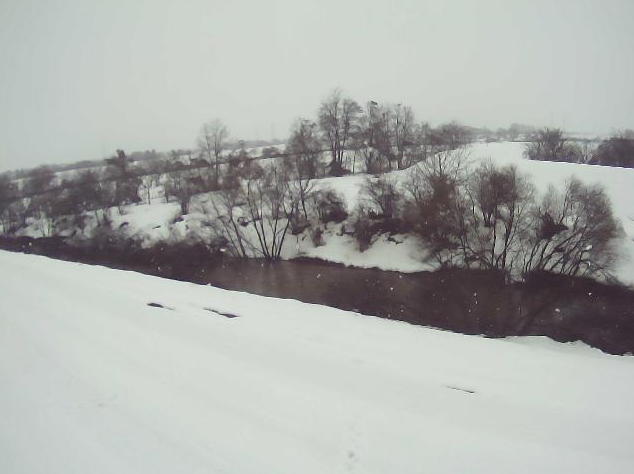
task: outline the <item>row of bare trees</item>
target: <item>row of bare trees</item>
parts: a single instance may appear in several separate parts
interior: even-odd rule
[[[54,235],[60,225],[72,226],[79,230],[83,230],[87,215],[91,215],[99,225],[108,221],[108,209],[115,207],[121,208],[125,205],[141,202],[139,190],[143,180],[130,168],[129,161],[122,150],[117,150],[116,156],[105,161],[107,165],[103,170],[86,169],[56,183],[56,175],[47,167],[39,167],[27,176],[21,190],[13,181],[4,178],[0,186],[0,220],[5,234],[10,234],[20,227],[26,226],[29,218],[38,222],[38,226],[45,236]]]
[[[48,166],[38,167],[25,174],[21,180],[11,180],[8,173],[0,175],[0,219],[4,233],[9,234],[26,225],[28,219],[37,220],[44,236],[54,234],[59,225],[73,218],[78,229],[83,230],[86,214],[91,214],[99,224],[107,222],[109,209],[118,208],[121,212],[124,206],[131,204],[152,203],[153,199],[177,200],[181,205],[182,213],[187,214],[192,196],[218,189],[219,158],[225,144],[226,130],[219,121],[202,128],[209,134],[209,156],[216,160],[211,167],[206,160],[203,165],[179,161],[180,154],[174,151],[170,158],[155,157],[140,161],[133,161],[121,150],[117,150],[116,155],[103,161],[102,166],[72,172],[68,171],[58,175]],[[163,195],[156,195],[160,187]]]
[[[604,140],[573,140],[567,137],[561,129],[555,128],[544,128],[531,135],[527,144],[525,152],[526,157],[533,160],[570,162],[575,163],[634,168],[634,131],[628,130],[616,133]]]
[[[317,125],[324,148],[330,153],[329,174],[336,176],[349,172],[355,172],[357,155],[361,159],[364,172],[379,173],[396,169],[404,169],[438,151],[458,148],[473,141],[472,130],[455,122],[442,125],[433,129],[425,122],[418,122],[411,107],[401,104],[380,104],[374,101],[368,102],[364,108],[351,98],[344,97],[341,91],[336,89],[322,103],[318,111]],[[351,166],[345,167],[351,161]]]
[[[180,162],[183,153],[174,151],[168,159],[161,158],[153,151],[142,154],[143,160],[133,162],[119,149],[116,156],[105,160],[102,167],[86,168],[65,179],[58,178],[51,167],[43,166],[25,173],[21,184],[3,175],[0,208],[3,225],[7,231],[25,223],[26,219],[46,215],[52,220],[59,219],[66,211],[78,216],[83,212],[124,206],[131,203],[152,202],[154,189],[160,186],[166,200],[175,199],[180,202],[183,213],[187,213],[192,195],[218,190],[223,187],[223,167],[239,169],[252,159],[243,146],[228,153],[230,133],[225,124],[216,119],[202,125],[197,138],[198,153],[186,152],[187,160]],[[268,156],[282,156],[286,167],[294,166],[303,218],[309,218],[306,208],[307,192],[305,183],[318,176],[343,174],[351,172],[381,173],[389,170],[406,168],[439,150],[457,148],[472,140],[471,130],[454,122],[433,129],[425,123],[418,123],[411,108],[400,104],[379,104],[370,100],[364,109],[354,100],[335,90],[320,105],[316,122],[300,118],[292,128],[285,153],[272,148],[264,150]],[[56,203],[57,210],[46,209]]]
[[[464,148],[434,153],[413,167],[404,181],[396,181],[388,175],[368,178],[352,223],[361,247],[365,247],[381,232],[408,232],[417,234],[423,242],[426,251],[440,266],[497,269],[514,278],[536,271],[548,271],[574,276],[608,274],[616,259],[616,244],[622,232],[604,190],[571,178],[561,192],[552,187],[541,197],[529,179],[512,166],[499,167],[485,161],[475,168]],[[6,198],[0,197],[4,233],[17,224],[24,225],[28,216],[40,221],[44,235],[53,235],[58,225],[66,223],[82,231],[89,215],[98,225],[107,224],[109,208],[141,201],[139,189],[155,189],[161,182],[166,200],[180,201],[182,214],[188,214],[192,195],[208,193],[199,210],[207,216],[213,233],[233,256],[280,259],[286,238],[308,230],[314,234],[321,224],[332,220],[341,221],[347,218],[345,201],[335,193],[316,184],[316,163],[319,152],[318,128],[309,121],[299,121],[293,129],[286,156],[263,165],[253,160],[225,163],[205,179],[204,168],[147,173],[148,183],[131,172],[123,151],[109,161],[108,173],[112,179],[104,182],[94,171],[88,170],[77,175],[72,186],[60,187],[4,205]],[[6,180],[0,188],[5,195],[12,182]],[[47,181],[38,175],[40,186]]]
[[[357,217],[361,228],[355,229],[362,245],[368,245],[375,229],[385,229],[385,222],[391,222],[390,231],[413,232],[420,236],[430,257],[440,265],[502,270],[511,280],[536,271],[545,271],[574,276],[608,276],[617,256],[618,243],[623,234],[620,224],[613,214],[610,201],[602,186],[585,184],[574,177],[569,179],[561,192],[552,186],[540,197],[528,176],[521,173],[513,166],[498,167],[487,161],[475,167],[469,162],[465,153],[452,151],[437,154],[419,165],[404,184],[395,183],[385,176],[367,180]]]
[[[321,102],[315,120],[301,118],[293,125],[284,155],[293,159],[300,152],[307,172],[315,175],[326,173],[334,177],[353,172],[366,172],[377,174],[396,169],[404,169],[439,151],[457,149],[474,141],[473,129],[454,122],[443,124],[435,128],[430,127],[428,123],[418,121],[411,107],[403,104],[381,104],[370,100],[363,108],[356,100],[345,96],[341,90],[336,89]],[[222,157],[229,144],[229,133],[227,127],[218,119],[202,125],[197,141],[199,153],[198,160],[214,168],[216,184],[220,181],[220,164],[227,161]],[[322,170],[322,154],[328,155],[327,163]],[[230,160],[240,160],[239,153]]]

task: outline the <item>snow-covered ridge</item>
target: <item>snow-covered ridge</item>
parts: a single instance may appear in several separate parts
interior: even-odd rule
[[[458,473],[630,473],[634,458],[629,435],[634,419],[630,396],[634,387],[634,358],[607,355],[581,344],[558,344],[543,338],[495,340],[444,332],[289,300],[279,300],[122,271],[58,261],[38,256],[0,252],[0,348],[0,381],[0,470],[3,474],[88,472],[93,473],[333,473],[339,472]]]

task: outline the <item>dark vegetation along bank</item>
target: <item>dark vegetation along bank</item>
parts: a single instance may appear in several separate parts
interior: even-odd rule
[[[507,283],[503,273],[494,269],[445,269],[434,272],[404,273],[354,268],[310,259],[270,262],[260,259],[238,259],[210,252],[205,245],[174,245],[160,244],[150,249],[102,245],[69,245],[61,238],[23,238],[0,238],[0,247],[7,250],[38,254],[62,259],[137,271],[148,274],[198,283],[208,283],[223,288],[326,305],[371,315],[464,333],[498,337],[517,335],[545,335],[562,342],[579,340],[609,353],[622,354],[634,352],[634,291],[618,286],[599,283],[591,279],[540,272],[533,273],[521,283]]]

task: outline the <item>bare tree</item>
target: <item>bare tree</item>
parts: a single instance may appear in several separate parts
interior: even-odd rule
[[[242,257],[262,257],[268,260],[276,260],[280,258],[284,243],[298,208],[297,198],[290,192],[287,178],[283,172],[274,166],[263,168],[261,176],[256,177],[235,174],[225,177],[226,186],[213,195],[206,208],[215,218],[215,228],[218,234],[227,241],[230,252],[234,255]]]
[[[0,174],[0,219],[2,223],[3,233],[5,234],[9,233],[13,223],[13,214],[10,207],[11,203],[17,199],[17,187],[7,174]]]
[[[415,117],[411,107],[398,104],[392,107],[391,120],[391,125],[394,144],[396,151],[396,157],[397,169],[402,169],[410,164],[405,158],[407,151],[412,149],[416,141],[416,134]]]
[[[364,163],[365,173],[378,174],[389,170],[390,156],[389,132],[385,115],[381,110],[379,104],[371,100],[367,105],[365,111],[359,120],[359,125],[357,133],[353,134],[351,144],[354,149],[355,157],[359,154]]]
[[[456,203],[458,199],[458,182],[447,173],[439,174],[429,174],[421,170],[412,174],[404,185],[405,191],[404,221],[407,228],[419,236],[425,244],[430,256],[441,266],[450,266],[458,263],[460,238],[458,234],[459,228]]]
[[[167,164],[163,161],[155,158],[147,162],[142,168],[141,185],[144,191],[145,191],[147,203],[151,205],[151,189],[159,186],[161,177],[165,172],[167,168]]]
[[[395,181],[385,175],[378,178],[367,178],[360,191],[360,200],[371,216],[383,219],[391,219],[400,216],[400,207],[402,195]]]
[[[526,157],[532,160],[553,161],[573,161],[565,156],[571,152],[568,141],[565,137],[563,131],[557,128],[545,128],[536,132],[529,143],[527,143],[525,151]]]
[[[588,164],[592,163],[595,158],[597,150],[598,145],[596,141],[586,139],[578,142],[573,145],[573,155],[575,158],[575,162],[583,164]]]
[[[42,193],[49,189],[55,177],[54,173],[49,166],[44,165],[36,168],[30,171],[24,184],[23,192],[27,194],[37,194]]]
[[[461,210],[461,245],[467,264],[475,264],[482,268],[492,268],[510,272],[515,266],[515,260],[523,249],[522,239],[530,224],[529,217],[534,195],[534,188],[526,176],[519,173],[515,166],[496,167],[490,162],[485,162],[471,174],[465,190],[466,194]]]
[[[317,126],[315,123],[308,120],[300,119],[293,127],[289,141],[286,148],[287,154],[284,159],[284,170],[289,181],[290,192],[298,197],[297,201],[301,206],[304,215],[304,219],[308,220],[308,215],[306,204],[313,186],[311,181],[316,177],[317,169],[317,164],[321,154],[321,145],[318,137]]]
[[[151,191],[153,187],[154,179],[151,175],[145,174],[140,177],[141,183],[141,187],[145,194],[147,204],[151,204]]]
[[[356,101],[348,98],[343,98],[340,90],[336,89],[330,95],[321,105],[318,113],[319,119],[319,123],[324,139],[331,153],[330,173],[335,176],[343,174],[343,162],[346,149],[358,126],[359,115],[361,112],[361,108]]]
[[[403,185],[405,202],[404,209],[405,226],[420,236],[427,248],[431,257],[442,266],[458,265],[465,262],[464,251],[461,246],[463,240],[461,235],[463,211],[461,207],[462,193],[469,173],[470,161],[468,152],[464,149],[458,149],[438,152],[429,156],[414,167]]]
[[[414,162],[420,162],[425,160],[435,152],[430,139],[431,137],[431,128],[428,122],[420,122],[414,129],[415,134],[414,141],[414,146],[411,151],[412,156],[410,166]]]
[[[297,208],[297,202],[295,198],[290,192],[286,176],[275,168],[274,166],[265,170],[263,178],[254,180],[248,179],[241,188],[249,215],[264,257],[270,260],[279,260],[284,241]]]
[[[634,131],[630,130],[614,134],[613,136],[599,144],[593,157],[592,162],[600,165],[634,168]]]
[[[18,226],[26,227],[28,218],[34,214],[35,209],[35,203],[32,197],[23,197],[9,204],[9,209],[11,213],[15,218]]]
[[[510,125],[507,131],[508,138],[510,141],[514,141],[524,139],[524,140],[529,139],[531,135],[535,135],[536,131],[535,127],[529,125],[514,123]]]
[[[93,211],[96,222],[100,225],[107,219],[107,215],[110,199],[108,195],[108,185],[100,180],[96,172],[89,170],[79,173],[68,189],[67,198],[69,202],[71,211],[75,216],[76,220],[79,224],[80,230],[83,230],[83,216],[85,212]]]
[[[470,128],[463,125],[455,121],[449,123],[443,124],[434,129],[429,131],[427,139],[428,143],[437,151],[447,151],[462,148],[473,142],[474,138],[473,134]]]
[[[341,222],[348,218],[347,206],[346,203],[345,198],[342,194],[331,188],[323,188],[313,192],[311,198],[314,203],[314,207],[319,221],[325,224],[329,222]]]
[[[174,172],[167,173],[164,185],[165,189],[165,195],[176,198],[180,204],[181,208],[181,214],[185,215],[189,213],[189,208],[192,197],[197,194],[203,192],[204,186],[199,177],[189,175],[187,172],[181,171],[172,171]]]
[[[510,278],[518,267],[518,258],[524,248],[525,237],[531,224],[530,214],[534,200],[534,189],[528,178],[520,173],[512,166],[499,168],[487,161],[474,170],[469,167],[462,151],[440,152],[421,164],[405,184],[407,202],[405,208],[405,220],[409,227],[421,237],[433,258],[441,265],[463,265],[470,267],[502,270]]]
[[[107,165],[106,172],[107,177],[114,183],[114,192],[112,196],[112,201],[110,204],[118,207],[121,213],[124,205],[141,202],[139,195],[139,188],[141,184],[140,178],[132,171],[129,160],[123,149],[118,149],[116,156],[105,160]]]
[[[210,200],[204,204],[206,214],[213,215],[213,228],[220,239],[226,241],[226,247],[231,255],[235,257],[248,258],[257,255],[258,249],[251,241],[248,228],[249,222],[244,216],[245,214],[243,208],[244,202],[241,196],[240,184],[239,179],[235,181],[235,186],[225,186],[217,192],[213,194]]]
[[[31,204],[33,211],[32,215],[35,219],[35,222],[43,237],[49,237],[56,234],[56,226],[59,218],[69,213],[69,209],[65,204],[67,203],[62,200],[63,190],[59,188],[40,193],[31,198]]]
[[[116,156],[105,159],[106,167],[107,165],[106,172],[110,178],[117,178],[129,175],[129,161],[124,150],[120,149],[116,149]]]
[[[419,163],[413,173],[422,173],[429,176],[447,176],[456,181],[462,183],[473,163],[471,156],[468,149],[462,148],[451,150],[439,151],[431,155],[425,160]]]
[[[610,201],[602,187],[598,185],[586,185],[574,177],[569,180],[563,193],[559,193],[552,185],[534,212],[534,225],[528,241],[529,245],[524,256],[523,269],[525,273],[543,270],[573,276],[606,276],[614,265],[616,257],[616,244],[623,234],[620,224],[613,215]]]
[[[222,121],[218,119],[215,119],[202,125],[198,136],[197,143],[201,153],[209,163],[213,163],[214,171],[214,177],[215,185],[217,188],[219,181],[219,170],[221,155],[227,145],[227,140],[229,136],[229,131]]]
[[[366,173],[377,174],[393,169],[403,169],[424,158],[427,153],[421,153],[420,140],[420,127],[415,121],[415,117],[411,107],[400,104],[387,104],[381,105],[371,100],[367,105],[365,112],[359,117],[358,124],[349,146],[354,149],[356,154],[360,154],[365,166]]]

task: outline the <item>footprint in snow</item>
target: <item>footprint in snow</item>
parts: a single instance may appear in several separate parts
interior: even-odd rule
[[[166,309],[171,310],[173,311],[174,309],[163,305],[159,303],[153,302],[149,302],[151,303],[147,303],[147,306],[152,307]]]
[[[355,472],[359,461],[359,457],[358,453],[360,449],[361,441],[361,433],[356,422],[352,422],[348,428],[346,444],[348,445],[346,452],[345,467],[345,472]]]
[[[475,392],[477,391],[464,388],[460,388],[460,387],[446,385],[445,387],[449,389],[454,390],[460,391],[466,393],[472,394],[477,393]]]
[[[238,315],[230,313],[223,312],[210,308],[203,308],[204,310],[218,314],[227,318],[235,318],[239,317]]]

